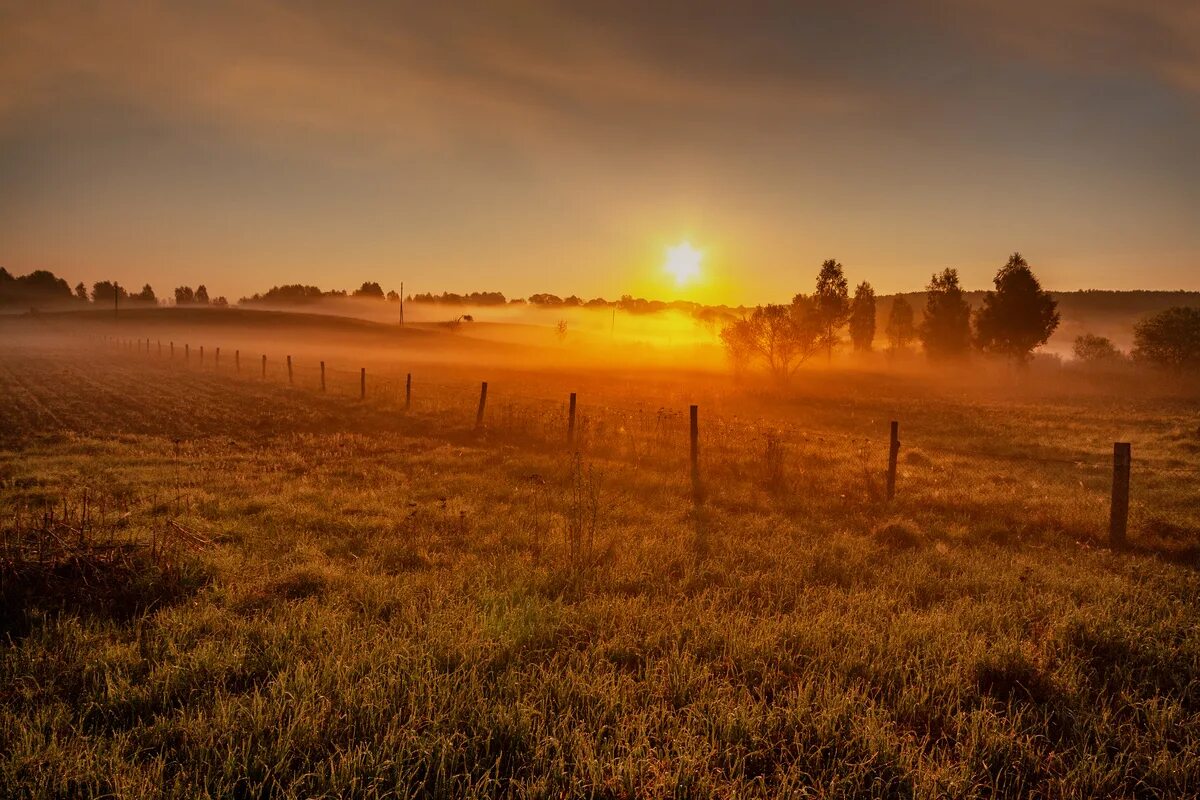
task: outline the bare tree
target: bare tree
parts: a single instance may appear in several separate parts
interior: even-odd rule
[[[772,304],[757,307],[747,316],[727,324],[720,335],[736,371],[741,371],[760,359],[774,378],[782,382],[788,380],[802,364],[823,348],[822,322],[817,314],[813,300],[803,295],[797,295],[790,305]]]

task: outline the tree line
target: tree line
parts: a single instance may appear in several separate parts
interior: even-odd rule
[[[162,301],[149,283],[134,293],[114,281],[97,281],[90,290],[81,282],[72,289],[65,280],[46,270],[38,270],[24,276],[14,276],[0,267],[0,305],[31,307],[91,303],[99,305],[130,304],[156,305],[173,300],[175,305],[203,305],[226,306],[229,302],[223,297],[210,298],[206,285],[177,287],[167,301]],[[530,305],[546,308],[614,308],[630,313],[651,313],[671,309],[694,312],[703,307],[689,301],[659,301],[625,295],[611,301],[601,297],[585,300],[575,295],[563,297],[550,293],[534,293],[525,298],[509,298],[497,291],[478,291],[466,293],[410,293],[405,298],[405,302],[463,306],[481,306]],[[237,300],[240,305],[288,305],[349,298],[399,302],[401,294],[393,289],[385,291],[379,282],[366,281],[356,290],[323,290],[317,286],[301,284],[285,284]]]
[[[82,281],[71,288],[67,281],[46,270],[36,270],[24,276],[14,276],[6,269],[0,266],[0,306],[42,306],[91,304],[107,306],[136,305],[158,305],[161,301],[150,284],[145,284],[140,291],[132,292],[115,281],[95,281],[90,290]],[[210,299],[206,286],[200,285],[194,290],[189,286],[177,287],[174,291],[174,300],[177,305],[195,304],[224,306],[229,304],[223,296]]]
[[[962,361],[975,351],[1006,358],[1019,365],[1029,364],[1035,350],[1046,343],[1060,323],[1057,301],[1042,287],[1025,258],[1015,251],[993,277],[994,289],[987,292],[979,309],[972,311],[956,269],[948,268],[933,274],[925,290],[927,298],[919,320],[911,303],[902,294],[894,297],[884,328],[889,354],[909,353],[918,342],[929,361],[944,363]],[[760,364],[778,381],[787,381],[804,363],[821,354],[831,361],[833,352],[848,342],[857,353],[871,352],[876,338],[876,293],[869,282],[858,283],[852,297],[842,264],[832,258],[821,264],[813,294],[797,293],[789,304],[763,304],[724,324],[719,335],[736,373]],[[1179,370],[1200,367],[1200,308],[1171,308],[1150,317],[1134,326],[1134,349],[1127,358]],[[1075,341],[1075,357],[1085,363],[1114,362],[1125,357],[1105,338],[1086,334]]]
[[[509,298],[499,291],[481,291],[460,293],[440,292],[408,293],[404,298],[407,303],[461,306],[496,307],[530,305],[542,308],[613,308],[630,313],[651,313],[672,309],[693,313],[702,308],[698,303],[687,301],[661,301],[622,295],[617,301],[596,297],[586,300],[576,295],[563,297],[550,293],[535,293],[525,297]],[[364,282],[360,288],[350,292],[343,290],[323,290],[315,286],[296,284],[276,286],[264,292],[241,298],[239,304],[303,304],[329,299],[362,298],[399,302],[400,294],[393,289],[385,292],[377,282]]]
[[[736,316],[726,307],[710,307],[687,301],[663,302],[623,295],[619,300],[564,298],[546,292],[509,300],[500,292],[409,294],[406,302],[488,306],[529,304],[546,308],[611,308],[634,314],[674,309],[691,313],[698,323],[715,328],[737,372],[761,364],[777,379],[786,380],[803,364],[822,353],[827,359],[848,342],[856,352],[872,352],[877,335],[876,293],[868,281],[859,282],[851,296],[842,264],[832,258],[821,265],[813,294],[796,294],[789,304],[763,304]],[[933,274],[926,288],[926,301],[919,320],[912,304],[902,294],[894,297],[883,331],[889,354],[910,353],[918,342],[930,361],[950,362],[966,358],[973,350],[1003,356],[1023,365],[1049,338],[1061,320],[1056,301],[1045,291],[1020,253],[1014,253],[994,277],[994,289],[985,294],[981,307],[973,312],[954,268]],[[1151,315],[1134,325],[1134,348],[1126,355],[1107,338],[1086,333],[1075,340],[1073,354],[1080,363],[1109,366],[1137,360],[1181,371],[1200,368],[1200,308],[1175,306]],[[96,281],[89,290],[82,281],[72,288],[67,281],[44,269],[18,277],[0,266],[0,307],[158,305],[161,301],[149,283],[135,293],[112,281]],[[400,294],[369,280],[352,292],[299,284],[283,285],[238,301],[242,304],[289,304],[348,297],[399,302]],[[172,298],[175,305],[228,306],[224,296],[211,298],[205,285],[175,287]]]

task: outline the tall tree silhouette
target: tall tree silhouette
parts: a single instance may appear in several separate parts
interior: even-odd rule
[[[964,357],[969,351],[971,342],[970,309],[960,285],[957,269],[948,268],[939,273],[935,273],[926,288],[927,294],[926,308],[918,332],[926,353],[931,360],[946,360]]]
[[[850,336],[855,350],[861,352],[871,352],[876,331],[876,294],[869,282],[864,281],[857,286],[850,307],[849,326]]]
[[[917,337],[917,333],[914,321],[914,310],[910,302],[903,296],[897,295],[893,301],[886,326],[885,331],[889,344],[889,350],[893,353],[906,352],[909,346]]]
[[[815,316],[821,330],[820,343],[826,350],[827,356],[831,361],[833,347],[840,343],[839,332],[840,328],[845,325],[849,316],[849,305],[848,284],[844,274],[842,265],[834,259],[824,261],[817,278],[816,289],[812,298]]]
[[[1009,357],[1019,364],[1027,363],[1034,349],[1046,342],[1060,322],[1056,301],[1044,290],[1019,252],[1014,252],[994,278],[995,290],[988,292],[975,316],[975,340],[981,350]]]

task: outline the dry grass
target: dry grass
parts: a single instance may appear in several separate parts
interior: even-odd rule
[[[629,382],[600,402],[582,390],[578,456],[565,448],[565,405],[521,399],[516,387],[552,396],[577,387],[578,375],[492,381],[487,430],[475,435],[471,383],[446,375],[442,395],[428,384],[411,414],[400,413],[397,393],[354,401],[355,384],[327,394],[115,355],[81,356],[7,348],[0,352],[0,401],[10,421],[0,448],[0,499],[11,514],[69,502],[64,520],[76,520],[81,496],[104,497],[106,521],[89,540],[138,542],[116,561],[136,566],[113,585],[136,588],[124,613],[105,613],[89,577],[53,600],[34,591],[5,606],[15,620],[0,651],[0,784],[18,796],[777,797],[1189,796],[1200,782],[1200,582],[1192,556],[1200,535],[1196,486],[1171,471],[1194,466],[1195,406],[1174,400],[1085,398],[970,398],[880,378],[872,392],[850,390],[866,378],[828,374],[821,389],[743,395],[697,379],[669,391],[701,397],[706,505],[693,508],[687,463],[686,404],[657,384]],[[1134,550],[1116,554],[1103,547],[1111,440],[1135,441]],[[891,505],[878,496],[889,418],[902,419],[899,495]],[[22,563],[29,564],[42,519],[22,512]],[[170,522],[204,545],[161,538]],[[72,561],[68,538],[63,539],[53,563]]]

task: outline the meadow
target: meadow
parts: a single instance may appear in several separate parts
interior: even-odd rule
[[[811,369],[787,389],[733,380],[721,369],[587,365],[422,330],[401,337],[348,323],[236,328],[150,314],[110,325],[6,320],[0,358],[0,784],[10,797],[1182,797],[1200,793],[1200,420],[1189,392],[1034,375],[942,379],[916,369]],[[1114,551],[1106,541],[1113,441],[1134,443],[1129,547]],[[687,406],[699,405],[701,496],[694,496],[689,468]],[[884,484],[890,420],[901,422],[897,496],[888,502]],[[567,442],[567,395],[579,393],[575,440]],[[483,425],[475,425],[480,381],[490,382]]]

